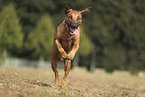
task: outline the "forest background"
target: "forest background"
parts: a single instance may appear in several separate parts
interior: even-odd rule
[[[81,10],[93,5],[93,9],[88,13],[83,13],[83,22],[81,25],[81,39],[80,48],[76,56],[78,62],[77,62],[79,66],[86,66],[90,70],[94,70],[90,67],[103,68],[107,71],[111,72],[115,70],[127,70],[132,73],[136,73],[141,70],[145,70],[145,10],[145,0],[0,0],[0,58],[3,62],[6,52],[9,57],[15,57],[27,59],[32,60],[38,60],[41,58],[50,61],[50,52],[54,34],[56,31],[56,27],[62,22],[66,15],[62,12],[65,10],[65,5],[67,5],[74,9]]]

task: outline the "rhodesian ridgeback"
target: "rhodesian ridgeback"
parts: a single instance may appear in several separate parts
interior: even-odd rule
[[[65,73],[62,82],[62,88],[66,88],[66,79],[69,73],[71,66],[71,59],[72,61],[75,55],[75,54],[79,48],[80,36],[80,30],[79,25],[81,24],[82,20],[82,14],[80,14],[87,11],[89,12],[92,8],[93,7],[89,7],[81,11],[74,10],[67,6],[66,5],[66,10],[64,12],[66,15],[65,19],[63,21],[57,28],[56,35],[55,33],[54,40],[51,51],[51,60],[52,70],[54,71],[55,75],[55,86],[58,86],[59,82],[59,74],[57,68],[57,64],[59,60],[64,61],[65,67],[64,72],[65,70]]]

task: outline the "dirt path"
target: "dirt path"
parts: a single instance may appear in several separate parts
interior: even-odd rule
[[[112,74],[108,74],[102,71],[97,71],[94,73],[90,73],[83,69],[76,69],[71,71],[67,80],[67,90],[61,89],[61,86],[57,87],[54,86],[54,75],[51,69],[47,69],[27,68],[4,68],[0,67],[0,97],[139,97],[145,97],[145,76],[144,78],[140,78],[136,76],[132,76],[128,74],[116,73]],[[61,79],[62,81],[63,74],[63,70],[59,70],[60,74],[60,81]],[[61,85],[61,81],[60,82]]]

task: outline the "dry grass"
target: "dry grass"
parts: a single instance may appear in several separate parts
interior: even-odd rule
[[[54,84],[54,75],[51,69],[25,68],[6,68],[0,67],[0,97],[49,97],[78,97],[127,97],[145,97],[145,77],[140,78],[136,76],[132,76],[128,74],[124,73],[117,72],[113,74],[108,74],[102,71],[98,71],[97,69],[95,73],[90,73],[88,72],[84,69],[79,69],[77,68],[71,71],[67,80],[67,90],[61,89],[61,85],[60,87],[55,87]],[[59,70],[60,74],[60,80],[62,80],[63,74],[63,70]]]

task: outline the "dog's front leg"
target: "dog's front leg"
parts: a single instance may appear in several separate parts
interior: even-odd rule
[[[68,54],[67,58],[73,60],[73,59],[75,55],[75,54],[79,48],[79,41],[75,41],[74,44],[73,48],[72,49]]]
[[[62,47],[62,46],[58,39],[56,39],[55,42],[57,46],[58,50],[61,54],[62,58],[66,58],[67,56],[67,54]]]

